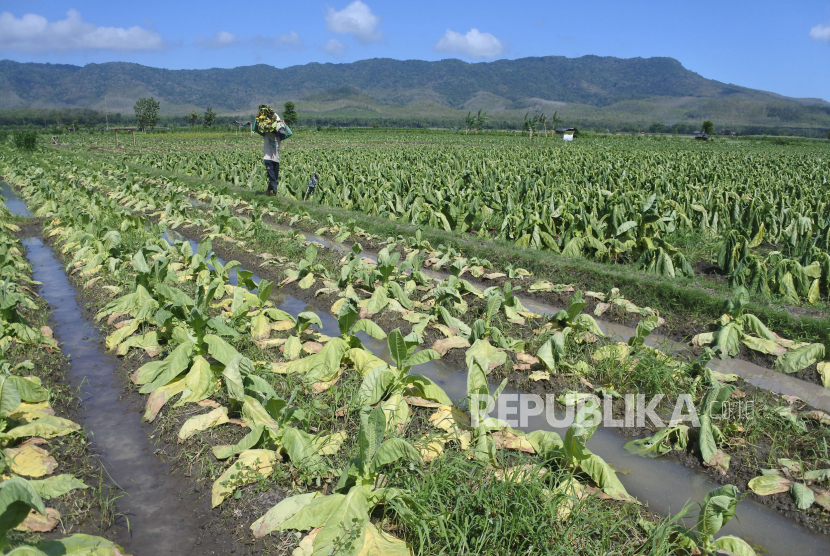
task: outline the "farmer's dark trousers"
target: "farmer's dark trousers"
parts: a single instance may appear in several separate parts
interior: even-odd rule
[[[278,179],[279,171],[279,161],[274,161],[264,160],[269,181],[269,184],[266,193],[272,191],[276,196],[277,190]]]

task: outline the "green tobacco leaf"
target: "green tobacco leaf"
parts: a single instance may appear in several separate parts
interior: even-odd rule
[[[755,335],[765,340],[776,341],[777,339],[773,333],[755,316],[747,313],[740,317],[741,322]]]
[[[22,545],[17,547],[13,549],[9,552],[4,552],[4,556],[50,556],[35,547]]]
[[[432,349],[424,349],[415,353],[405,361],[404,366],[406,367],[412,367],[426,363],[441,358],[439,353]]]
[[[13,381],[9,380],[9,376],[7,375],[0,374],[0,416],[5,416],[16,409],[21,404],[22,400],[21,396]]]
[[[347,495],[342,495],[327,507],[318,513],[326,519],[320,525],[320,518],[315,519],[313,526],[322,528],[315,537],[313,543],[313,556],[323,556],[337,552],[345,554],[370,554],[363,552],[366,539],[365,530],[369,521],[369,513],[378,501],[378,494],[370,491],[367,487],[360,486],[352,488]],[[285,529],[303,513],[310,514],[313,503],[302,510],[295,518],[288,520],[282,524],[281,529]],[[325,498],[333,498],[333,495]]]
[[[475,341],[471,347],[467,350],[465,358],[468,368],[475,362],[479,365],[484,372],[488,373],[493,369],[506,363],[507,359],[507,354],[491,345],[487,339],[480,339]]]
[[[363,544],[358,556],[409,556],[413,553],[408,543],[389,534],[379,530],[370,522],[367,522],[365,528],[365,535],[363,539]]]
[[[275,431],[279,429],[279,426],[275,419],[267,410],[256,398],[245,395],[242,407],[242,413],[243,419],[247,425],[253,428],[258,425],[262,425]]]
[[[5,539],[6,533],[18,525],[29,515],[30,509],[34,509],[41,514],[45,514],[45,507],[40,497],[27,480],[17,477],[0,482],[0,540],[0,545]]]
[[[367,405],[374,405],[380,402],[394,382],[396,378],[396,373],[392,372],[388,366],[384,365],[373,368],[364,378],[355,397],[356,402],[358,406]]]
[[[496,446],[491,434],[479,434],[475,440],[474,451],[474,456],[475,460],[487,465],[495,466],[497,465],[496,452]]]
[[[557,332],[546,341],[539,349],[536,355],[547,369],[552,372],[557,372],[557,364],[565,354],[565,348],[564,344],[565,338],[561,332]]]
[[[245,375],[253,373],[254,369],[253,364],[244,356],[237,354],[227,362],[222,374],[225,379],[225,383],[229,397],[233,400],[241,403],[245,401],[244,384],[243,374]]]
[[[368,319],[360,319],[354,326],[351,332],[356,333],[361,331],[376,339],[383,339],[387,337],[386,333],[376,324],[372,321]]]
[[[382,408],[378,407],[371,409],[365,406],[361,409],[360,416],[361,424],[358,435],[359,458],[366,466],[370,463],[374,457],[382,441],[386,431],[386,419]]]
[[[127,323],[107,337],[105,342],[108,350],[112,350],[130,336],[137,330],[141,323],[140,319],[133,319],[126,322]]]
[[[670,452],[675,444],[678,449],[683,449],[688,442],[689,430],[688,426],[680,424],[675,426],[666,427],[650,437],[636,440],[628,442],[624,447],[627,451],[637,455],[652,457],[657,457]],[[672,440],[673,436],[675,440],[673,444]]]
[[[805,510],[811,506],[815,500],[815,497],[813,491],[805,485],[800,483],[793,483],[790,488],[790,492],[796,502],[798,509]]]
[[[442,388],[436,384],[430,379],[421,375],[415,374],[409,374],[404,378],[404,383],[409,387],[410,391],[407,395],[412,395],[437,402],[443,405],[452,405],[452,401]]]
[[[189,368],[191,359],[194,349],[194,344],[190,342],[185,342],[174,349],[169,356],[161,362],[150,362],[137,371],[137,384],[143,384],[140,393],[149,393],[169,383],[179,375]],[[141,372],[146,369],[151,369],[150,373],[144,374]],[[150,366],[157,363],[155,367]]]
[[[152,330],[143,335],[132,336],[120,344],[116,351],[116,355],[123,356],[127,354],[131,348],[145,349],[149,355],[157,355],[160,350],[160,347],[158,343],[158,333],[154,330]]]
[[[819,288],[820,280],[816,279],[812,281],[807,297],[808,302],[813,305],[817,304],[820,298],[820,292]]]
[[[54,476],[41,480],[30,480],[29,483],[42,499],[50,499],[58,497],[76,489],[85,489],[90,487],[83,482],[70,474],[63,474]]]
[[[387,285],[387,287],[394,297],[405,309],[410,310],[414,307],[414,303],[410,300],[406,293],[400,285],[397,282],[391,281]]]
[[[817,370],[821,377],[823,386],[830,389],[830,362],[819,362],[817,365]]]
[[[537,430],[527,434],[526,438],[530,442],[537,454],[546,459],[559,456],[561,454],[564,444],[559,434],[551,431]]]
[[[297,336],[289,336],[286,341],[283,347],[283,352],[286,358],[290,360],[296,359],[301,354],[302,350],[302,344]]]
[[[730,511],[733,516],[737,501],[735,497],[727,495],[720,495],[710,496],[708,494],[703,503],[698,517],[697,528],[698,532],[703,535],[711,537],[718,533],[723,526],[731,518]]]
[[[226,366],[230,361],[230,360],[239,355],[235,348],[234,348],[220,337],[210,334],[206,334],[204,340],[208,347],[208,353],[217,360]]]
[[[567,407],[574,407],[586,400],[591,399],[594,394],[572,391],[567,391],[556,398],[557,402]]]
[[[367,307],[369,314],[375,314],[379,313],[389,304],[389,300],[386,291],[385,287],[378,287],[374,292],[369,300]]]
[[[742,339],[743,343],[752,350],[771,355],[780,355],[786,353],[786,349],[781,347],[777,342],[770,340],[758,338],[753,336],[745,335]]]
[[[730,322],[714,333],[714,341],[715,343],[714,350],[730,357],[737,355],[740,350],[740,340],[742,335],[738,326],[734,322]]]
[[[390,355],[397,368],[402,369],[406,360],[408,359],[408,348],[407,343],[404,339],[399,329],[395,329],[388,335],[387,343],[390,351]]]
[[[580,469],[588,475],[601,489],[604,493],[618,500],[627,500],[631,499],[625,488],[619,480],[614,470],[600,457],[594,454],[592,454],[585,459],[580,460],[579,465]]]
[[[118,545],[104,538],[85,534],[75,534],[68,537],[44,543],[38,545],[38,549],[43,551],[47,556],[61,556],[75,554],[78,556],[118,556],[124,554],[123,549]]]
[[[219,445],[213,446],[212,451],[215,457],[220,460],[227,459],[244,451],[254,448],[259,442],[262,437],[263,432],[265,428],[263,424],[258,424],[251,427],[251,431],[234,446],[228,445]]]
[[[381,445],[372,459],[370,466],[373,473],[383,466],[398,461],[402,459],[418,463],[422,461],[418,450],[401,438],[394,438],[386,441]]]
[[[302,531],[316,528],[323,527],[332,515],[338,510],[345,499],[346,495],[336,493],[325,496],[316,497],[309,502],[305,504],[297,511],[282,522],[275,530],[283,531],[294,529]]]
[[[804,369],[824,358],[825,354],[825,348],[823,344],[815,343],[790,350],[786,353],[778,357],[775,364],[776,368],[785,373],[794,373]]]
[[[717,455],[718,447],[714,437],[714,432],[710,414],[707,412],[700,415],[700,422],[699,439],[701,454],[703,461],[710,464],[714,461],[715,456]]]
[[[715,540],[713,544],[716,547],[726,551],[735,556],[757,556],[753,548],[745,541],[739,537],[731,536],[724,536]]]
[[[332,380],[340,370],[340,366],[344,356],[349,348],[348,344],[340,338],[331,338],[318,353],[306,358],[309,362],[309,366],[305,376],[306,381],[311,382],[327,382]]]
[[[288,454],[293,465],[299,469],[312,474],[323,475],[327,473],[328,468],[323,459],[318,453],[317,447],[313,442],[313,438],[307,433],[296,428],[289,427],[283,430],[281,442],[283,447]]]

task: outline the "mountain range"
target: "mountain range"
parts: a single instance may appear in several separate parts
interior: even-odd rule
[[[374,59],[342,64],[313,63],[281,69],[262,64],[229,69],[171,70],[118,62],[82,66],[0,61],[0,109],[35,109],[86,108],[131,114],[138,98],[152,96],[161,103],[161,115],[176,116],[211,107],[220,115],[251,114],[261,102],[280,107],[286,100],[294,101],[301,116],[310,121],[354,119],[366,121],[409,118],[458,125],[468,111],[486,110],[494,121],[520,121],[526,112],[558,113],[560,120],[600,126],[630,123],[671,125],[712,119],[719,126],[757,125],[802,128],[830,128],[830,104],[826,100],[793,98],[708,79],[683,67],[679,61],[665,57],[623,59],[612,57],[586,56],[575,58],[551,56],[469,63],[453,59],[431,62],[412,60]]]

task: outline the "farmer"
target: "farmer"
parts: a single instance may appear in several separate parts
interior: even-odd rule
[[[274,194],[276,197],[279,172],[279,151],[282,138],[282,134],[278,132],[268,131],[261,129],[260,120],[263,116],[268,120],[282,123],[282,121],[276,113],[266,105],[261,105],[258,116],[255,121],[255,131],[263,136],[263,161],[265,165],[269,181],[268,187],[265,193],[268,195]]]

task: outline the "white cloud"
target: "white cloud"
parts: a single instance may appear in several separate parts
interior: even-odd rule
[[[218,31],[216,34],[209,38],[199,37],[195,40],[195,43],[206,48],[215,49],[236,45],[239,43],[237,35],[226,31]]]
[[[331,31],[340,34],[351,34],[364,44],[380,40],[384,37],[376,28],[380,21],[379,17],[372,13],[371,9],[360,0],[356,0],[343,9],[339,11],[329,7],[325,17],[327,28]]]
[[[448,29],[435,46],[435,50],[441,52],[447,52],[465,55],[473,59],[492,58],[502,53],[505,47],[503,42],[489,33],[482,33],[477,28],[473,28],[464,35]]]
[[[299,35],[294,31],[280,35],[279,37],[265,37],[261,35],[257,35],[250,39],[241,39],[236,34],[225,31],[220,31],[208,38],[198,37],[194,42],[195,44],[209,49],[216,49],[228,47],[263,48],[288,49],[293,49],[302,48],[303,43]]]
[[[38,53],[51,51],[104,50],[135,51],[158,50],[167,46],[158,33],[138,26],[128,28],[118,27],[103,27],[82,21],[81,14],[77,10],[71,9],[66,13],[66,19],[50,22],[45,17],[35,14],[26,14],[19,18],[8,12],[0,12],[0,50],[12,50],[30,53]]]
[[[808,35],[813,39],[818,41],[830,43],[830,22],[824,24],[820,24],[812,27]]]
[[[337,57],[342,56],[342,55],[346,48],[346,45],[336,39],[331,38],[326,44],[321,47],[321,51],[322,50],[327,53]]]
[[[283,34],[275,38],[269,37],[265,37],[258,35],[252,41],[254,46],[261,47],[268,47],[288,49],[289,48],[301,48],[303,45],[302,38],[293,30],[288,33]]]

